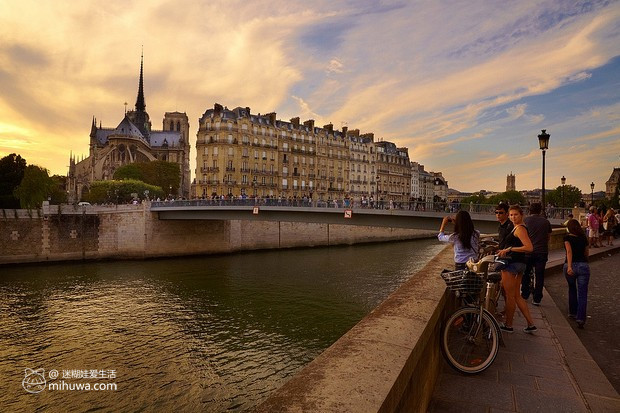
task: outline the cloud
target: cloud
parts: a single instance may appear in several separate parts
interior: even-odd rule
[[[602,87],[605,93],[587,94],[588,85],[597,80],[597,70],[620,54],[620,3],[522,2],[447,4],[439,2],[312,1],[226,2],[185,1],[181,6],[171,0],[51,2],[6,0],[0,18],[0,118],[6,125],[26,131],[3,136],[8,147],[21,140],[40,146],[51,141],[60,155],[47,166],[54,171],[64,171],[69,151],[88,151],[88,134],[93,114],[107,126],[116,125],[124,113],[124,101],[132,107],[136,97],[140,53],[144,50],[146,104],[155,128],[167,110],[187,112],[195,136],[197,118],[216,101],[229,107],[250,106],[254,113],[275,111],[283,120],[296,116],[315,119],[318,124],[346,122],[351,127],[409,147],[411,158],[437,170],[450,171],[449,181],[459,189],[489,187],[489,177],[500,178],[506,174],[500,169],[507,153],[524,162],[522,179],[536,169],[527,141],[536,136],[532,129],[550,128],[554,141],[576,145],[575,138],[615,130],[618,120],[618,87]],[[546,96],[568,84],[586,91],[575,100],[551,98],[538,106],[531,98]],[[482,159],[482,169],[460,174],[458,164],[468,165],[476,159]],[[508,146],[516,140],[523,145]]]

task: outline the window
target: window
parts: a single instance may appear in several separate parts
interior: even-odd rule
[[[230,156],[234,156],[234,149],[231,147],[229,147],[228,150],[228,155]]]
[[[213,150],[213,156],[217,156],[218,154],[218,147],[214,147]]]

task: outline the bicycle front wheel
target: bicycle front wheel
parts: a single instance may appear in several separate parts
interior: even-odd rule
[[[474,374],[482,372],[492,364],[497,355],[499,348],[499,331],[490,314],[485,311],[480,316],[480,309],[471,307],[465,307],[457,310],[448,320],[443,327],[441,335],[441,349],[447,361],[454,369],[467,374]]]

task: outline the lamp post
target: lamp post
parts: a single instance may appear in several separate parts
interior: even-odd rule
[[[546,216],[545,193],[545,155],[548,148],[550,135],[546,133],[546,130],[542,130],[541,129],[542,133],[538,135],[539,145],[542,152],[542,207],[543,215]]]
[[[591,204],[593,207],[594,203],[594,199],[593,192],[595,185],[593,181],[590,185],[591,189]]]
[[[564,199],[564,187],[566,180],[565,176],[562,176],[561,180],[562,186],[562,196],[561,200],[562,214],[562,219],[564,219],[564,206],[565,208]]]

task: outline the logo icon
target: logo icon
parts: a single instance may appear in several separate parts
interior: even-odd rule
[[[30,393],[38,393],[45,389],[46,381],[44,375],[44,369],[40,368],[35,370],[27,368],[25,370],[25,376],[22,381],[22,385],[25,390]]]

